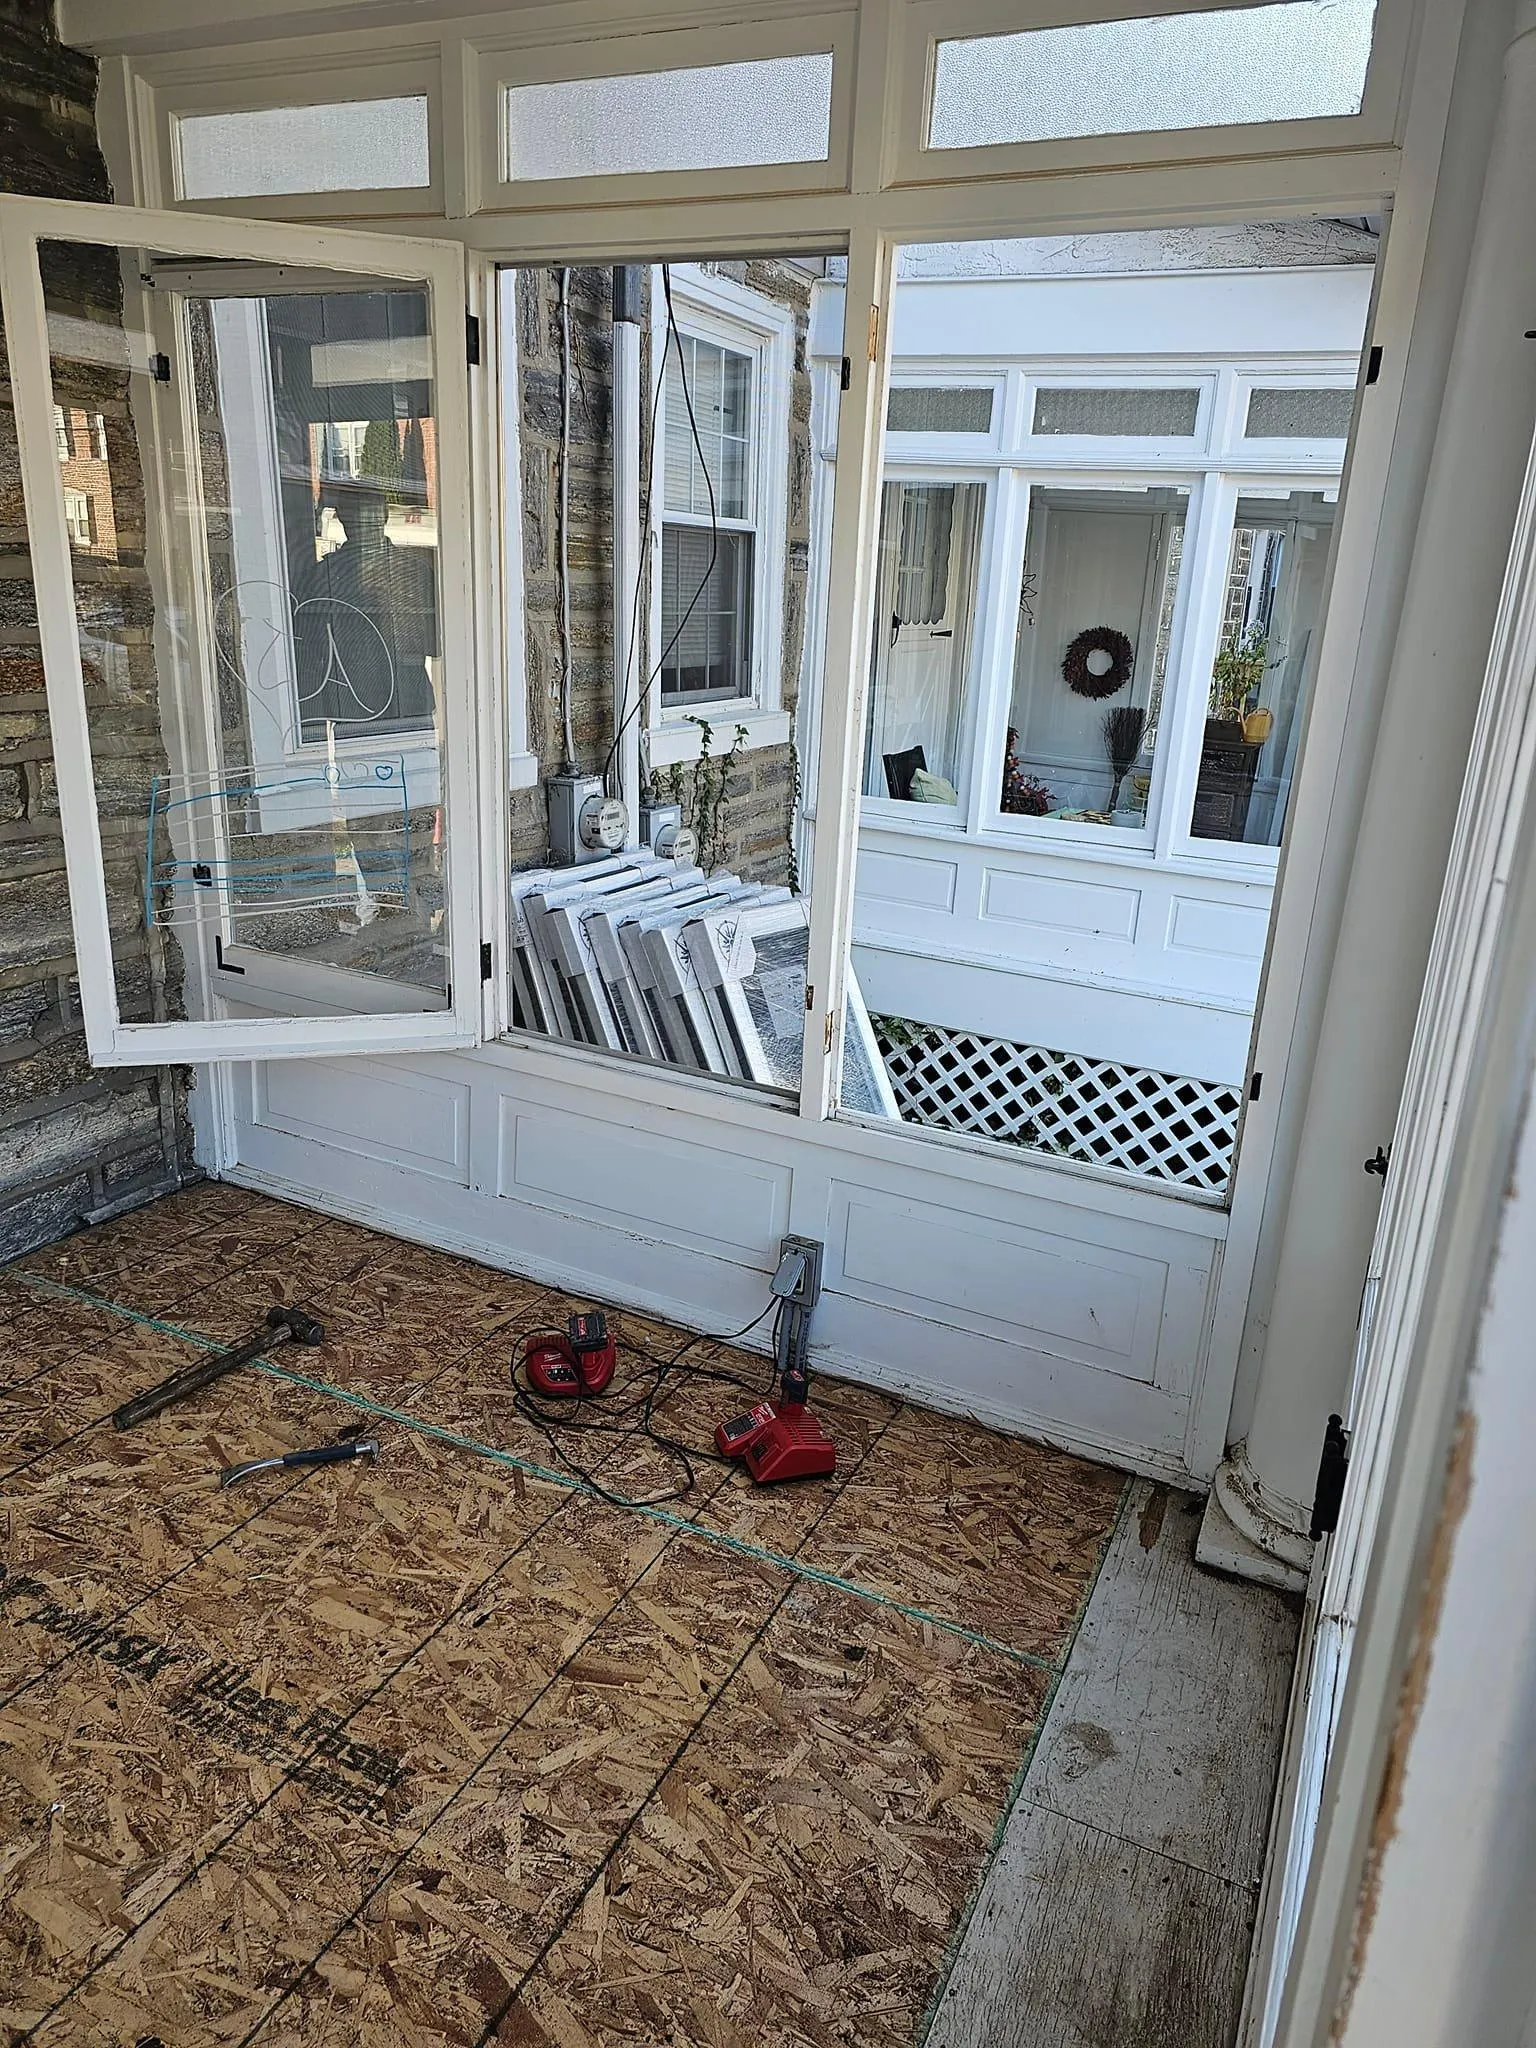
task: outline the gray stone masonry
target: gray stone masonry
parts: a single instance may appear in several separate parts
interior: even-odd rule
[[[150,1198],[191,1168],[183,1076],[169,1069],[94,1071],[86,1053],[9,381],[0,388],[0,1259],[47,1241],[104,1210]],[[97,632],[123,652],[126,688],[87,681],[97,723],[98,789],[122,1014],[145,1017],[176,994],[154,984],[138,911],[139,821],[130,794],[143,786],[143,761],[161,750],[149,649],[150,597],[142,566],[143,500],[139,463],[120,377],[81,370],[90,385],[58,394],[77,403],[76,483],[94,486],[111,523],[95,530],[97,560],[81,565],[81,602]],[[94,126],[94,60],[58,42],[47,0],[0,0],[0,189],[97,201],[112,197]],[[116,263],[84,251],[46,266],[51,306],[99,318],[116,313]],[[108,456],[96,457],[87,421],[100,418]]]

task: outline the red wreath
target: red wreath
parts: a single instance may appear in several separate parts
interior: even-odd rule
[[[1134,650],[1131,640],[1118,629],[1101,626],[1084,630],[1069,645],[1062,663],[1062,675],[1073,692],[1091,699],[1101,699],[1117,693],[1130,679],[1134,664]],[[1088,656],[1100,651],[1110,658],[1110,667],[1100,675],[1088,668]]]

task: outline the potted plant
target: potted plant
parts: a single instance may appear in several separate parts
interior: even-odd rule
[[[1194,837],[1243,840],[1259,755],[1269,727],[1251,738],[1245,728],[1250,699],[1258,695],[1268,664],[1268,639],[1263,627],[1256,624],[1243,633],[1230,632],[1224,637],[1213,664],[1207,717],[1191,825]]]

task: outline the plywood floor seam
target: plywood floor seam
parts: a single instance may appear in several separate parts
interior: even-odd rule
[[[843,1456],[835,1483],[757,1493],[714,1467],[670,1525],[463,1454],[409,1418],[521,1457],[532,1433],[509,1409],[506,1356],[514,1330],[564,1313],[562,1300],[529,1283],[228,1189],[207,1188],[91,1231],[0,1280],[7,1369],[0,1387],[0,1521],[7,1573],[0,1581],[0,2017],[15,2039],[93,2043],[294,2043],[761,2044],[912,2042],[951,1938],[982,1871],[1052,1675],[1061,1669],[1123,1488],[1118,1474],[828,1380],[817,1396]],[[217,1491],[218,1464],[336,1434],[338,1402],[303,1382],[249,1373],[125,1436],[102,1422],[118,1399],[174,1368],[196,1339],[238,1337],[273,1300],[303,1296],[327,1318],[326,1382],[403,1420],[380,1428],[382,1463],[266,1482],[258,1500]],[[697,1444],[737,1397],[710,1381],[682,1380],[666,1397],[664,1427]],[[602,1462],[617,1489],[643,1496],[665,1478],[653,1445],[620,1438]],[[111,1320],[86,1300],[36,1312],[38,1279],[101,1297],[165,1327]],[[626,1315],[628,1335],[653,1349],[673,1333]],[[704,1352],[761,1383],[761,1359]]]

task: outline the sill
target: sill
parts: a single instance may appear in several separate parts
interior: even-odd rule
[[[748,706],[737,711],[728,700],[713,706],[702,706],[692,717],[706,719],[713,729],[712,753],[717,758],[729,751],[731,736],[738,724],[746,729],[747,737],[741,741],[742,753],[790,743],[793,722],[789,712]],[[703,747],[700,726],[685,715],[668,717],[648,732],[648,753],[652,768],[691,763],[699,758]]]

